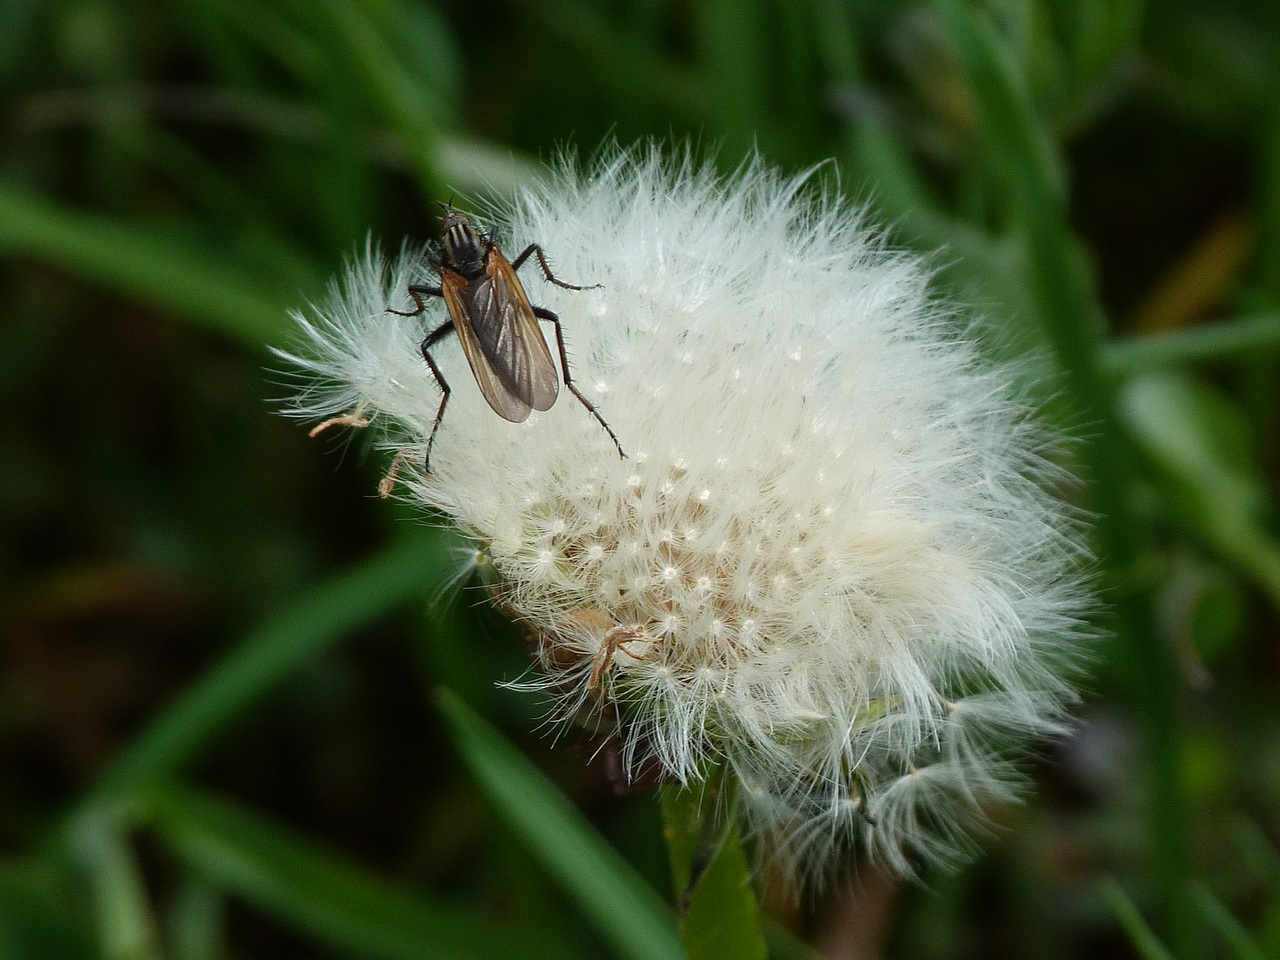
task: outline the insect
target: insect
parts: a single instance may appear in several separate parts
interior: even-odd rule
[[[452,392],[430,350],[451,333],[456,333],[482,395],[496,414],[513,423],[523,422],[533,410],[549,410],[558,398],[560,378],[538,320],[553,323],[564,384],[608,433],[624,460],[626,456],[617,436],[593,404],[572,381],[560,318],[553,311],[532,305],[516,271],[533,254],[548,281],[571,291],[585,289],[555,278],[540,245],[532,243],[510,262],[497,246],[497,227],[482,233],[465,213],[446,205],[443,221],[441,251],[433,260],[440,276],[440,286],[410,285],[407,290],[417,307],[413,311],[387,310],[398,315],[416,317],[427,311],[426,297],[443,298],[450,319],[426,335],[420,350],[443,393],[426,446],[425,469],[430,472],[430,453]]]

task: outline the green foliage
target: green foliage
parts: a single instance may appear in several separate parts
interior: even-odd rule
[[[468,769],[499,812],[545,868],[595,920],[601,932],[611,940],[617,955],[637,960],[660,960],[682,956],[670,912],[660,899],[592,829],[549,781],[497,732],[453,695],[443,691],[437,699]]]
[[[477,958],[518,955],[532,957],[555,955],[514,932],[501,933],[483,913],[424,897],[373,874],[361,866],[280,828],[274,822],[228,803],[182,789],[161,791],[149,798],[146,818],[159,839],[178,861],[217,890],[238,898],[324,942],[334,943],[367,956],[399,960],[435,958]]]
[[[370,496],[381,468],[275,417],[266,347],[288,344],[287,310],[314,296],[369,232],[389,245],[432,231],[431,200],[504,194],[565,142],[588,154],[604,137],[698,139],[729,169],[755,144],[769,161],[797,169],[835,157],[820,175],[878,210],[896,243],[931,252],[941,288],[979,305],[998,349],[1043,356],[1046,376],[1027,385],[1076,436],[1081,506],[1097,517],[1100,583],[1109,602],[1081,727],[1038,792],[976,866],[922,894],[863,873],[858,896],[758,904],[835,953],[856,941],[892,956],[1280,956],[1280,759],[1275,634],[1280,608],[1280,105],[1280,15],[1268,3],[1117,0],[679,3],[497,0],[486,7],[412,0],[288,0],[247,6],[227,0],[8,0],[0,33],[0,275],[5,283],[4,456],[0,457],[5,671],[0,724],[0,956],[34,960],[489,956],[673,956],[680,952],[653,797],[611,798],[604,777],[530,737],[539,706],[492,689],[525,668],[521,638],[466,593],[451,603],[461,565],[458,539]],[[683,917],[691,956],[729,915],[742,957],[763,949],[737,839],[717,847],[708,920]],[[774,956],[800,952],[772,933]]]
[[[731,800],[721,796],[719,804],[698,789],[670,787],[663,789],[662,800],[667,845],[672,867],[673,884],[681,911],[685,944],[689,960],[706,960],[725,955],[763,960],[767,954],[756,897],[751,885],[749,868],[735,822],[726,816]]]

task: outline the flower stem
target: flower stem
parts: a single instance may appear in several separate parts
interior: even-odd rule
[[[703,785],[687,787],[667,787],[662,790],[662,810],[683,941],[690,960],[732,957],[747,960],[765,960],[767,953],[760,914],[752,886],[748,863],[735,819],[727,815],[731,798],[725,796],[723,783],[714,775]]]

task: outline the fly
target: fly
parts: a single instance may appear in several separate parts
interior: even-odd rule
[[[608,433],[622,458],[626,456],[615,433],[596,408],[572,381],[560,318],[553,311],[532,304],[516,273],[531,255],[536,256],[546,280],[570,291],[585,289],[554,277],[541,246],[533,242],[510,262],[497,246],[497,227],[483,234],[465,213],[446,206],[442,227],[443,240],[440,254],[433,259],[441,280],[439,286],[411,285],[407,289],[417,308],[411,311],[387,310],[401,316],[419,317],[427,310],[426,297],[443,298],[450,319],[427,335],[420,345],[422,354],[443,394],[427,443],[424,469],[430,471],[430,453],[452,391],[431,353],[432,348],[451,333],[456,333],[482,395],[495,413],[512,423],[524,422],[532,410],[550,410],[559,395],[559,379],[556,366],[538,321],[553,323],[564,384]]]

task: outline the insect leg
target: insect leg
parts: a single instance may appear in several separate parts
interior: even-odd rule
[[[553,323],[565,386],[572,392],[607,432],[614,443],[622,459],[627,457],[617,436],[596,408],[572,382],[560,318],[556,314],[545,308],[533,306],[533,312],[537,318]]]
[[[420,348],[424,358],[442,391],[442,399],[428,440],[424,462],[424,472],[429,472],[430,453],[451,392],[447,382],[429,351],[439,340],[455,330],[451,319],[432,332],[423,340]],[[386,312],[402,316],[415,317],[424,313],[426,309],[425,297],[443,297],[443,289],[439,286],[413,284],[408,286],[407,291],[417,307],[412,311],[400,311],[387,306]],[[397,457],[390,471],[379,487],[384,498],[388,493],[402,457]]]
[[[601,284],[595,284],[588,286],[579,286],[562,281],[554,276],[546,259],[543,249],[536,243],[532,243],[518,256],[511,263],[513,269],[518,270],[531,254],[535,254],[546,279],[550,282],[565,289],[579,291],[587,289],[598,289]]]
[[[454,322],[450,320],[433,331],[421,342],[421,352],[442,391],[442,396],[428,441],[424,461],[424,472],[430,473],[430,453],[451,392],[446,380],[431,354],[429,349],[454,330]],[[417,299],[418,295],[412,286],[409,292]],[[420,299],[418,306],[422,307]]]
[[[438,286],[410,285],[407,291],[416,304],[416,309],[412,311],[401,311],[386,307],[386,312],[402,316],[412,317],[421,315],[426,309],[425,297],[443,297],[442,288]]]

